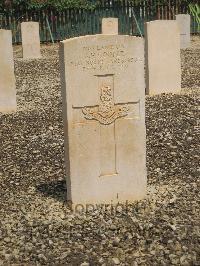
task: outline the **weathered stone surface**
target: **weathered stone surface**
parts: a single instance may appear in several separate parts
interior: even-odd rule
[[[62,80],[63,107],[64,117],[66,162],[68,160],[70,167],[70,173],[67,177],[68,196],[68,200],[72,200],[72,204],[78,204],[113,203],[137,200],[143,198],[146,192],[145,134],[144,87],[144,56],[143,39],[129,36],[96,35],[71,39],[61,42],[60,47],[61,74]]]
[[[118,33],[118,18],[103,18],[102,21],[102,34],[117,35]]]
[[[180,49],[180,33],[177,21],[163,20],[155,20],[157,21],[152,21],[145,24],[145,30],[146,42],[145,46],[146,58],[146,87],[147,94],[173,93],[179,93],[181,89],[181,72]]]
[[[23,54],[23,58],[26,59],[30,59],[39,58],[41,57],[40,48],[40,44],[39,27],[39,23],[37,22],[22,22],[21,25],[22,40]]]
[[[180,47],[183,49],[188,48],[190,45],[190,15],[188,14],[179,14],[177,15],[176,16],[176,20],[179,26],[180,32]]]
[[[12,40],[12,34],[10,30],[4,30],[0,29],[0,112],[6,113],[15,111],[17,107],[16,100],[16,89],[15,84],[14,65],[13,55]]]

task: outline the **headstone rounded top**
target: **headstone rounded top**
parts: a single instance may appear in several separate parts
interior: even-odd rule
[[[188,14],[177,14],[176,17],[180,16],[185,17],[190,17],[190,15]]]
[[[155,20],[151,21],[145,23],[147,24],[153,24],[157,23],[162,24],[167,24],[171,23],[172,24],[176,24],[177,23],[176,20]]]
[[[35,24],[35,25],[39,23],[35,21],[26,21],[21,23],[22,24],[28,23]]]
[[[106,21],[108,24],[112,25],[113,23],[118,21],[118,18],[114,18],[110,17],[111,18],[103,18],[102,21]]]
[[[1,32],[4,32],[2,31],[7,32],[12,32],[10,30],[4,29],[0,29]]]
[[[105,38],[105,41],[110,40],[116,39],[121,40],[125,39],[128,40],[143,40],[143,38],[141,37],[126,35],[113,35],[101,34],[98,34],[94,35],[86,35],[78,37],[77,37],[66,39],[60,42],[61,43],[67,43],[76,41],[81,42],[84,40],[91,40],[91,42],[93,41],[104,40]]]

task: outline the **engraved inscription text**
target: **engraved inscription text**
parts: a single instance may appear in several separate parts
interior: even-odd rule
[[[107,70],[111,68],[113,69],[127,68],[130,63],[135,62],[142,61],[142,59],[138,57],[131,57],[128,55],[126,47],[122,44],[120,45],[105,45],[97,46],[83,47],[83,53],[82,51],[83,58],[78,58],[70,62],[70,66],[80,68],[84,71],[85,70]]]

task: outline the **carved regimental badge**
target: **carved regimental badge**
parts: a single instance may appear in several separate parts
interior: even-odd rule
[[[99,121],[100,124],[107,125],[111,124],[117,119],[128,115],[129,108],[128,105],[123,105],[123,106],[119,104],[114,105],[114,100],[112,95],[112,91],[110,86],[104,86],[101,88],[100,101],[99,107],[84,107],[82,110],[83,113],[85,118],[91,120],[95,120]]]

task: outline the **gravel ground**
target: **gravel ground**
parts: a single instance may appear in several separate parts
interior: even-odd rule
[[[146,98],[147,152],[148,194],[146,199],[122,208],[112,209],[100,209],[85,214],[71,212],[66,203],[66,188],[64,180],[65,173],[64,164],[64,140],[62,120],[58,57],[58,45],[42,45],[43,58],[39,60],[22,61],[21,57],[21,46],[15,46],[15,63],[17,87],[18,113],[7,115],[0,115],[1,154],[0,187],[1,196],[0,223],[0,265],[128,265],[200,265],[200,210],[199,183],[198,174],[200,170],[199,163],[199,122],[198,118],[200,79],[200,37],[194,37],[191,48],[181,52],[183,73],[182,84],[184,88],[180,95],[165,94]]]

